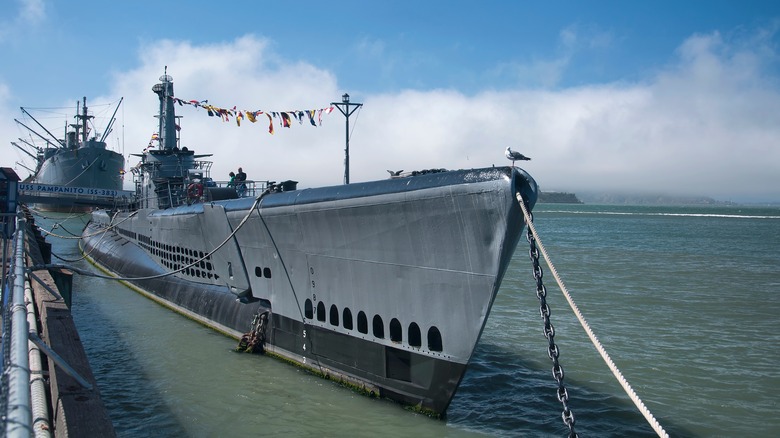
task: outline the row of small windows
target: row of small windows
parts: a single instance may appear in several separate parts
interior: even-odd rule
[[[205,253],[187,248],[160,243],[144,235],[136,235],[136,233],[119,229],[120,233],[139,242],[141,246],[153,255],[160,257],[162,264],[172,270],[177,270],[184,266],[194,263],[197,259],[203,259],[193,266],[186,268],[183,272],[187,275],[199,278],[219,279],[218,275],[214,273],[210,256],[204,259]],[[354,330],[352,311],[346,307],[340,315],[337,305],[331,305],[328,313],[323,302],[317,302],[317,320],[323,322],[327,319],[332,326],[340,326],[348,330]],[[427,331],[427,342],[428,350],[439,352],[443,351],[443,346],[441,334],[437,327],[433,326]],[[422,335],[418,324],[412,321],[407,328],[407,340],[410,347],[422,348]],[[398,319],[394,318],[390,322],[389,329],[390,341],[395,342],[403,342],[403,327]],[[372,319],[372,333],[375,338],[385,339],[385,327],[381,315],[374,315]],[[361,310],[357,316],[357,331],[363,334],[368,334],[368,316]],[[255,266],[255,277],[272,278],[271,268]],[[314,319],[314,308],[311,300],[307,299],[305,303],[305,315],[307,319]]]
[[[182,272],[186,275],[197,278],[219,280],[219,275],[214,272],[210,256],[206,257],[206,253],[202,251],[192,249],[163,243],[156,241],[144,235],[138,235],[138,241],[141,247],[153,255],[159,257],[162,265],[169,269],[176,271],[180,269],[184,266],[195,264],[186,268]]]
[[[133,240],[137,240],[136,233],[128,230],[120,229],[122,228],[117,228],[118,232],[123,235]]]
[[[354,330],[352,310],[345,307],[341,313],[336,305],[331,305],[329,311],[326,311],[325,304],[321,301],[317,303],[316,314],[316,320],[323,322],[327,321],[333,326],[341,326],[348,330]],[[431,351],[441,352],[443,348],[441,334],[437,327],[433,326],[427,331],[427,348]],[[412,322],[407,329],[407,341],[409,346],[418,348],[422,347],[422,335],[418,323]],[[403,326],[397,318],[392,318],[389,325],[389,336],[391,341],[400,343],[403,339]],[[381,315],[374,315],[371,322],[372,335],[376,338],[385,339],[385,327]],[[357,315],[357,331],[363,334],[369,334],[368,316],[361,310]],[[312,300],[307,299],[305,303],[305,318],[314,320],[314,309]]]
[[[133,232],[119,229],[119,233],[138,241],[141,246],[150,253],[160,258],[163,265],[167,268],[173,270],[178,270],[183,266],[189,265],[200,259],[199,263],[185,269],[183,273],[187,275],[199,278],[215,279],[219,279],[219,275],[213,272],[213,268],[210,256],[204,258],[206,253],[188,248],[165,244],[156,241],[144,235],[137,235]],[[270,267],[255,267],[255,276],[260,277],[271,278],[272,275]]]

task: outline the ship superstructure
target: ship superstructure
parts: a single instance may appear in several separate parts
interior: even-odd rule
[[[88,122],[95,117],[88,113],[88,109],[85,96],[81,109],[77,103],[76,123],[70,124],[66,130],[64,139],[58,138],[36,120],[26,109],[21,110],[40,126],[46,135],[41,134],[17,120],[18,123],[28,129],[37,139],[45,141],[45,146],[41,147],[20,138],[26,145],[34,149],[35,153],[31,153],[18,144],[12,144],[35,158],[36,164],[30,175],[24,182],[33,184],[63,188],[76,188],[83,192],[89,192],[101,195],[122,191],[125,161],[122,154],[107,148],[106,138],[112,130],[117,110],[99,139],[96,132],[90,137],[91,129]],[[36,204],[38,210],[74,212],[92,210],[94,197],[84,196],[78,199],[54,201]],[[122,104],[120,99],[117,109]]]

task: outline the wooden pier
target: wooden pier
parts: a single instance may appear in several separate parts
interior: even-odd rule
[[[43,269],[30,272],[29,276],[36,313],[39,338],[83,381],[73,377],[42,350],[43,379],[48,383],[47,390],[49,405],[49,426],[52,437],[116,437],[113,425],[101,398],[100,393],[70,311],[69,304],[62,295],[69,297],[70,273]],[[40,266],[51,262],[50,246],[32,225],[33,219],[28,212],[26,222],[19,222],[20,226],[25,226],[25,267]],[[5,260],[10,260],[7,254]]]

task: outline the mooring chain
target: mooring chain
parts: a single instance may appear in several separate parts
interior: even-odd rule
[[[568,396],[562,385],[563,371],[557,361],[558,350],[553,341],[554,330],[549,322],[550,310],[546,303],[546,290],[542,282],[542,271],[538,264],[539,254],[543,256],[554,278],[572,310],[593,344],[613,374],[650,425],[655,430],[659,437],[668,438],[668,434],[645,405],[614,363],[587,322],[565,286],[540,239],[537,235],[533,221],[533,217],[519,192],[517,192],[516,197],[525,219],[528,228],[527,235],[531,247],[530,256],[534,263],[534,276],[537,281],[537,294],[541,302],[540,310],[545,322],[545,334],[550,344],[549,354],[554,363],[553,374],[559,384],[558,396],[565,408],[562,415],[564,422],[570,427],[570,436],[577,436],[574,432],[574,418],[567,405]]]
[[[564,371],[558,360],[559,356],[559,350],[554,341],[555,330],[550,320],[551,311],[546,301],[547,292],[543,282],[543,271],[539,263],[539,257],[540,253],[536,244],[536,239],[532,231],[531,227],[527,227],[527,239],[530,246],[529,255],[533,264],[533,275],[536,282],[536,291],[540,304],[540,313],[543,319],[544,325],[544,335],[548,341],[548,355],[553,363],[552,374],[558,385],[557,396],[563,407],[562,416],[563,421],[569,429],[569,438],[579,437],[574,430],[575,422],[574,414],[568,406],[569,396],[563,382],[564,376]],[[529,221],[533,222],[533,215],[529,212]]]
[[[266,338],[265,334],[268,314],[267,310],[266,312],[258,312],[254,317],[250,327],[250,331],[243,335],[236,350],[242,352],[254,353],[255,351],[263,352]]]

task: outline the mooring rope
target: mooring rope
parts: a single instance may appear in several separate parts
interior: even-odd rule
[[[118,212],[114,214],[109,225],[100,231],[87,235],[80,235],[67,236],[56,234],[51,231],[47,231],[40,226],[36,224],[36,228],[47,235],[50,236],[66,240],[81,240],[88,237],[93,237],[99,234],[104,233],[114,228],[120,224],[136,215],[139,211],[134,211],[117,223],[113,223],[114,220],[118,213]],[[52,230],[58,227],[56,223]],[[60,226],[59,227],[64,229],[64,227]],[[73,234],[68,231],[66,230],[68,233]]]
[[[75,263],[85,259],[96,249],[98,244],[105,238],[110,230],[137,214],[136,210],[116,224],[113,223],[119,212],[117,212],[111,217],[111,221],[109,225],[100,231],[94,234],[71,237],[67,236],[58,235],[51,232],[47,231],[35,223],[34,225],[37,229],[49,236],[55,237],[67,240],[70,239],[80,240],[86,237],[93,237],[99,234],[101,234],[97,244],[93,245],[91,249],[86,252],[82,251],[82,256],[77,259],[68,259],[64,258],[52,251],[51,250],[51,255],[64,262],[69,263]],[[57,223],[55,225],[53,229],[57,227]],[[72,269],[69,267],[64,267],[67,269]],[[65,228],[61,226],[59,227],[65,229]]]
[[[178,269],[161,274],[141,277],[118,277],[98,274],[94,273],[67,265],[57,264],[52,264],[36,265],[26,269],[31,272],[53,268],[68,269],[78,274],[102,279],[120,281],[133,281],[157,279],[167,277],[178,273],[198,264],[209,257],[223,246],[242,228],[249,218],[254,210],[269,191],[265,191],[260,196],[256,198],[252,206],[238,225],[222,242],[209,252],[202,257],[187,265],[185,265]],[[101,241],[107,230],[116,226],[137,213],[137,210],[121,221],[113,225],[109,225],[103,232],[103,236],[101,236]],[[92,236],[99,234],[95,232]]]
[[[89,213],[82,212],[78,213],[71,212],[66,213],[70,216],[64,218],[52,216],[48,216],[44,215],[40,209],[33,207],[28,206],[27,209],[32,214],[42,219],[51,220],[58,220],[58,224],[80,216],[85,216]]]
[[[611,371],[621,385],[647,421],[660,437],[669,438],[667,433],[635,392],[614,363],[590,327],[559,276],[538,235],[532,221],[531,216],[527,209],[520,193],[517,192],[516,197],[522,210],[527,225],[533,234],[537,244],[543,256],[558,285],[577,318],[595,347],[605,361]]]

